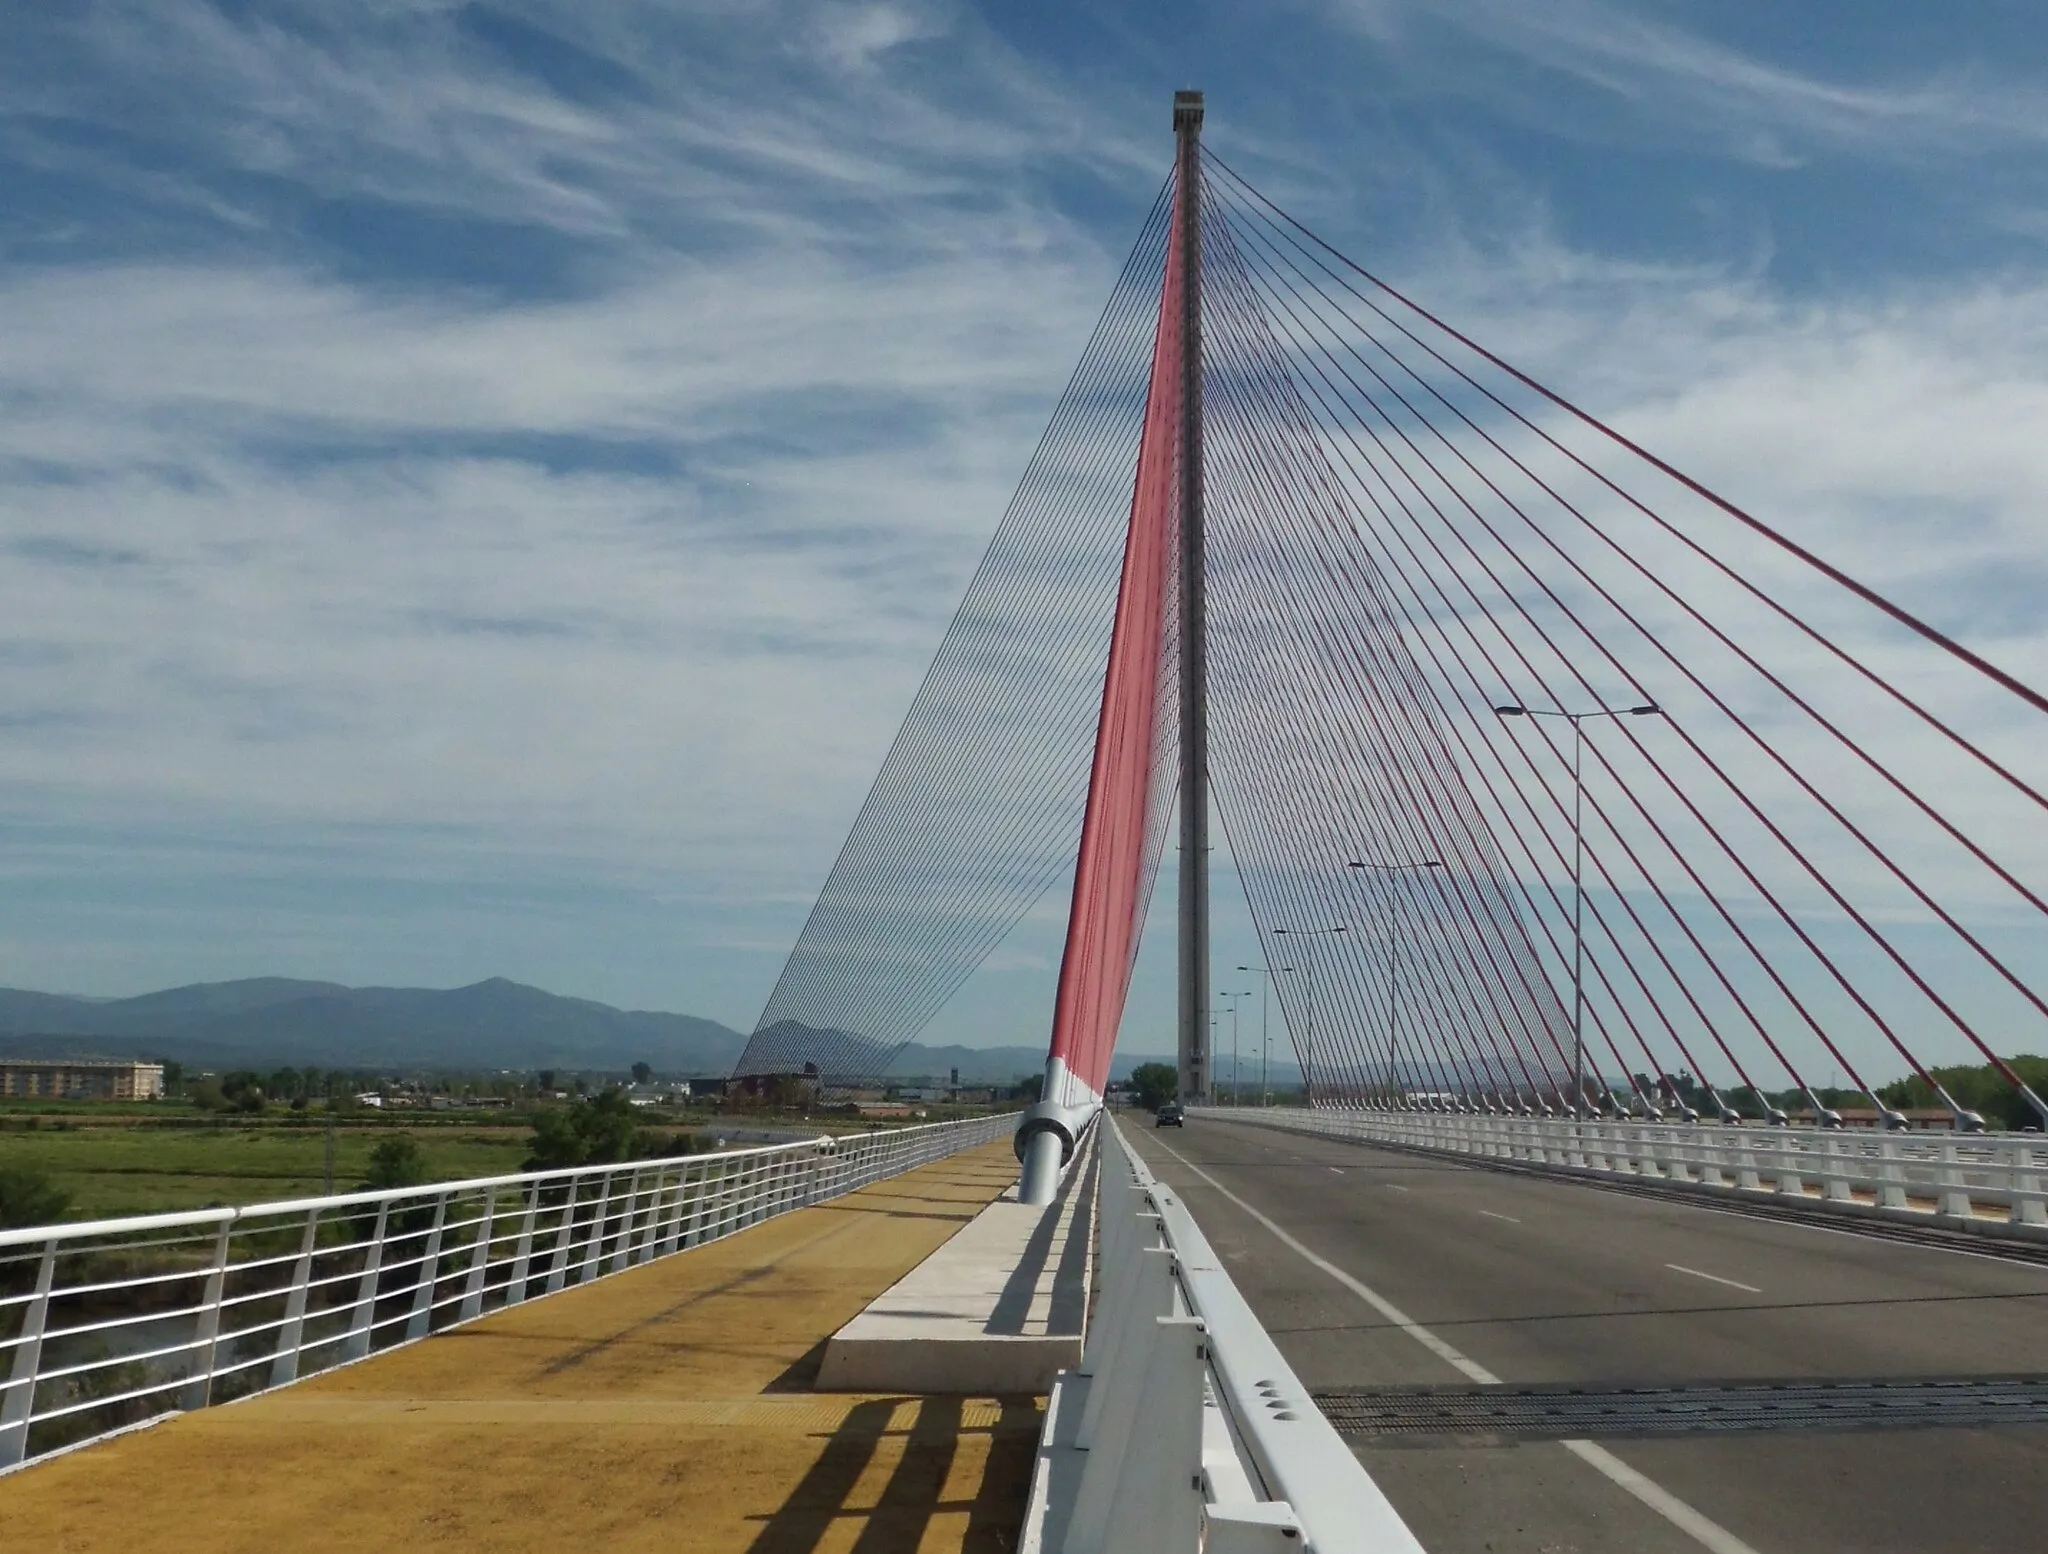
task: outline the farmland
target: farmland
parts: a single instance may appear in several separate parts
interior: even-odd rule
[[[71,1200],[67,1218],[91,1219],[320,1195],[325,1180],[326,1128],[318,1121],[196,1119],[179,1107],[170,1115],[111,1115],[82,1108],[53,1115],[43,1107],[26,1115],[0,1111],[0,1169],[41,1170]],[[349,1191],[362,1181],[377,1143],[397,1134],[416,1141],[431,1180],[497,1175],[518,1170],[528,1151],[530,1131],[522,1122],[446,1123],[399,1117],[345,1120],[335,1127],[334,1190]]]

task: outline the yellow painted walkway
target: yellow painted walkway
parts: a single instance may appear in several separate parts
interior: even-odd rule
[[[1004,1141],[682,1255],[555,1296],[273,1394],[175,1419],[0,1479],[0,1549],[7,1551],[262,1551],[266,1554],[432,1549],[492,1551],[856,1551],[861,1554],[1013,1549],[1028,1483],[1040,1412],[1038,1400],[837,1396],[809,1390],[825,1339],[995,1197],[1017,1169]]]

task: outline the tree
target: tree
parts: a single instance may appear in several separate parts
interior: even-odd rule
[[[70,1195],[55,1184],[46,1171],[35,1167],[0,1168],[0,1230],[23,1228],[50,1224],[63,1219],[71,1207]]]
[[[1178,1072],[1173,1065],[1162,1063],[1147,1063],[1136,1066],[1131,1076],[1130,1084],[1138,1105],[1142,1108],[1155,1111],[1178,1096]]]
[[[615,1087],[592,1099],[573,1106],[546,1109],[535,1114],[526,1170],[547,1170],[579,1165],[626,1161],[635,1157],[638,1129],[631,1104],[623,1090]]]
[[[624,1090],[613,1087],[579,1107],[576,1115],[588,1148],[586,1159],[589,1163],[619,1162],[633,1158],[638,1129],[633,1108]]]
[[[646,1085],[652,1079],[653,1071],[648,1063],[643,1061],[634,1063],[631,1067],[632,1077],[637,1085]]]
[[[421,1185],[430,1179],[427,1164],[418,1144],[410,1135],[398,1134],[379,1141],[372,1152],[370,1164],[362,1185],[365,1190],[388,1190]]]
[[[260,1113],[264,1108],[265,1094],[260,1077],[247,1069],[228,1072],[220,1081],[220,1089],[229,1108],[244,1113]]]
[[[1961,1106],[1980,1112],[1993,1125],[2015,1130],[2042,1125],[2032,1108],[1990,1064],[1934,1068],[1931,1074]],[[1941,1105],[1934,1091],[1919,1077],[1909,1077],[1880,1088],[1879,1095],[1889,1105],[1904,1108],[1932,1108]],[[2038,1094],[2048,1089],[2048,1058],[2020,1054],[2007,1060],[2011,1066]]]

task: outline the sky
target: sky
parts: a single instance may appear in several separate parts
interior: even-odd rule
[[[1271,5],[444,3],[440,0],[0,0],[0,984],[104,996],[252,974],[450,987],[497,974],[628,1007],[675,1009],[750,1027],[1170,162],[1172,90],[1206,90],[1208,143],[1296,215],[1472,332],[1792,532],[1822,526],[1830,556],[2022,669],[2042,662],[2043,594],[2013,586],[1978,620],[1982,579],[2040,577],[2048,473],[2048,17],[2033,3],[1692,6],[1612,0],[1311,0]],[[1041,1040],[1062,902],[1050,902],[932,1033],[977,1043]],[[1219,874],[1219,990],[1253,950]],[[1156,956],[1140,971],[1138,1011],[1171,1003]],[[1967,525],[1900,526],[1900,508],[1967,514]]]

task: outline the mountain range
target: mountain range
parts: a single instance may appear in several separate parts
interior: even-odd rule
[[[727,1075],[747,1042],[743,1034],[712,1020],[673,1013],[623,1010],[591,1000],[565,997],[498,977],[457,989],[350,987],[335,983],[275,977],[187,986],[111,1000],[0,988],[0,1057],[98,1056],[173,1059],[191,1067],[273,1069],[287,1064],[382,1071],[540,1069],[621,1073],[642,1060],[664,1075]],[[1043,1070],[1044,1051],[1028,1047],[924,1046],[913,1042],[890,1067],[891,1075],[944,1077],[957,1068],[964,1082],[1004,1081]],[[1116,1076],[1157,1057],[1131,1053],[1116,1059]]]

